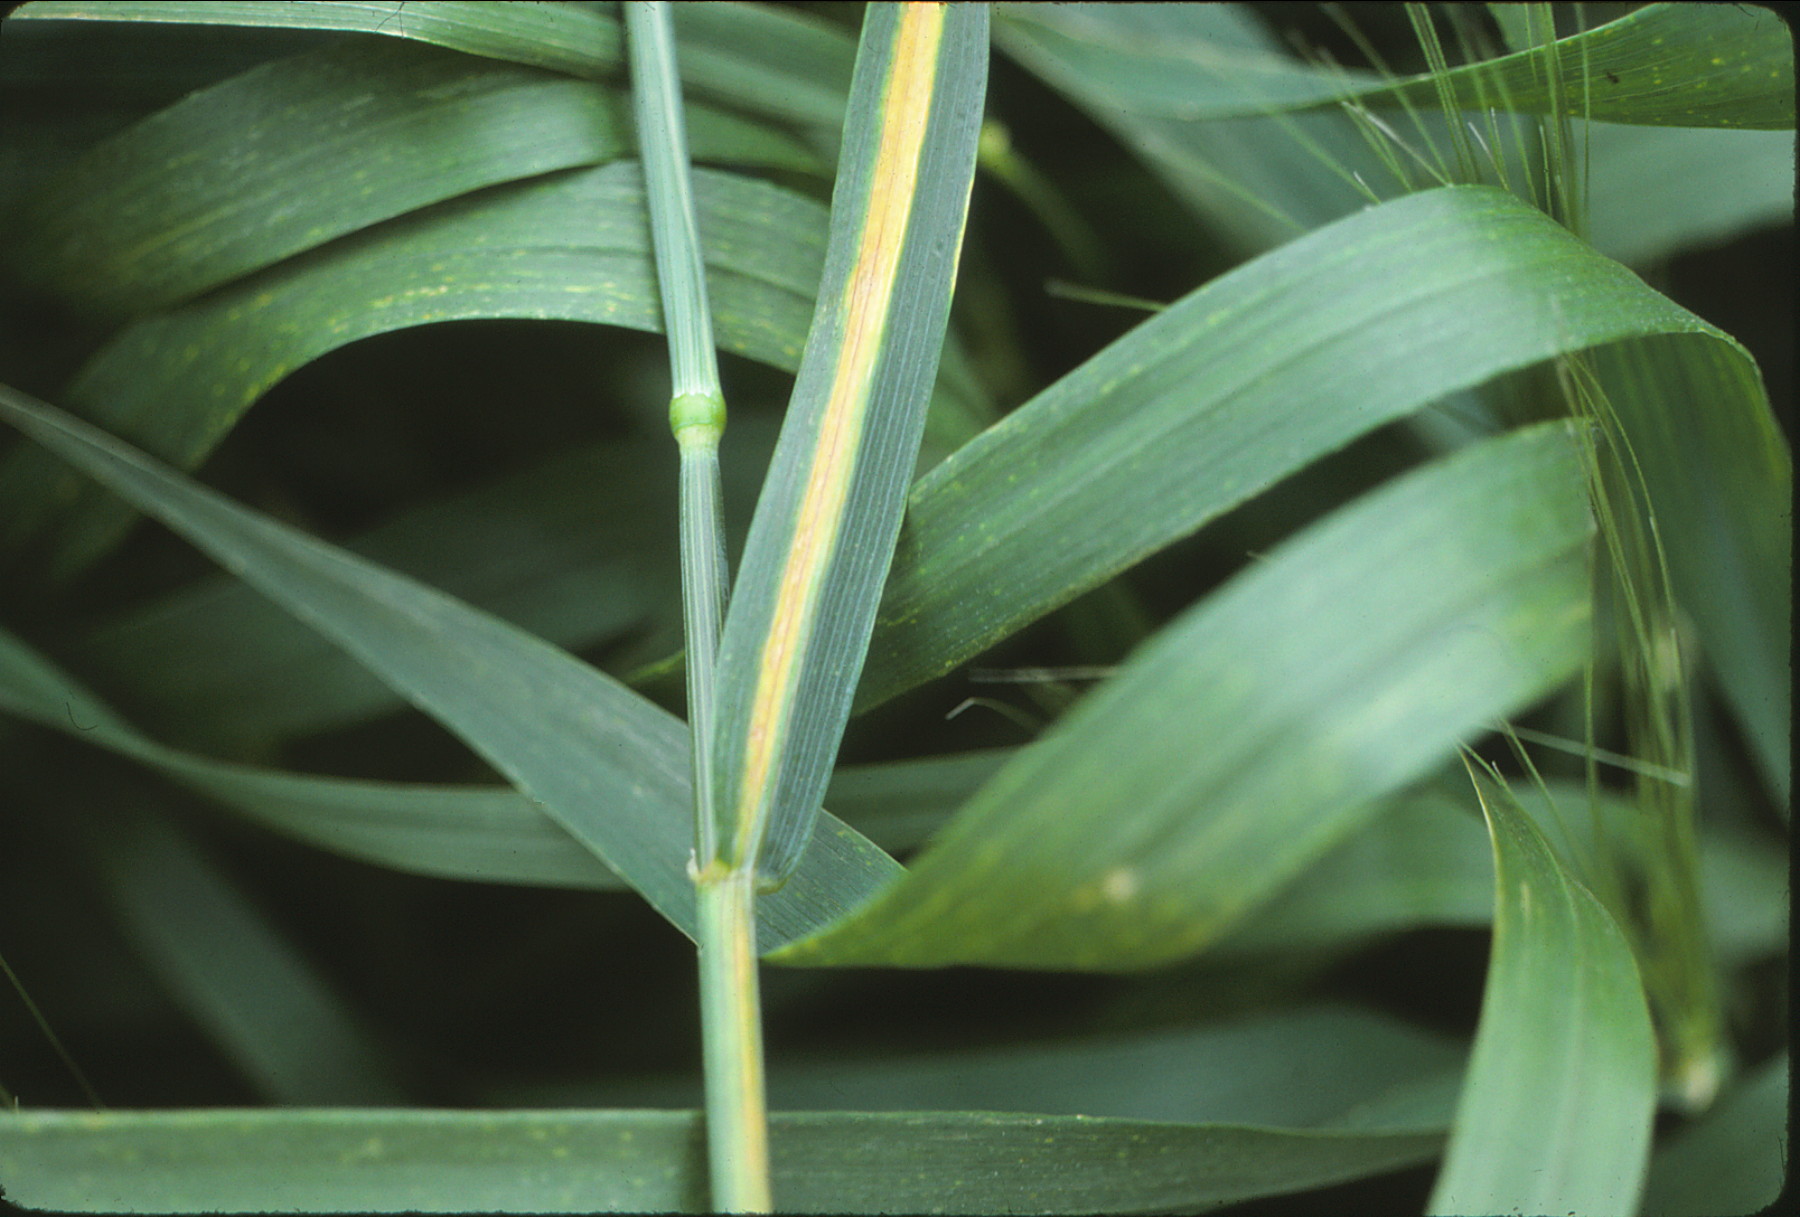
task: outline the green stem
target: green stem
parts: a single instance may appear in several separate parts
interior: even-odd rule
[[[680,449],[680,537],[696,832],[695,871],[699,920],[699,958],[708,1151],[713,1208],[725,1212],[768,1212],[772,1208],[754,913],[754,872],[748,865],[735,869],[719,860],[720,835],[712,819],[714,675],[725,606],[728,571],[723,536],[718,450],[726,415],[708,309],[667,3],[629,3],[625,7],[639,144],[673,380],[670,424]]]
[[[748,868],[727,868],[716,863],[697,874],[702,1028],[706,1077],[706,1117],[711,1191],[714,1208],[727,1213],[766,1213],[772,1211],[754,910],[754,873]]]

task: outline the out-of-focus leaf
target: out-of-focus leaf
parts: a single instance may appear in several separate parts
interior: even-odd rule
[[[1461,1044],[1353,1006],[1322,1005],[1263,1012],[1209,1024],[1135,1033],[881,1057],[776,1059],[769,1066],[771,1106],[788,1110],[1007,1111],[1272,1127],[1321,1127],[1383,1106],[1397,1093],[1460,1073],[1465,1053]],[[570,1104],[661,1107],[692,1105],[699,1099],[699,1079],[675,1078],[652,1082],[565,1087]],[[1449,1126],[1454,1089],[1439,1112],[1403,1126],[1438,1132]]]
[[[1133,654],[1123,668],[999,771],[892,886],[854,915],[772,955],[778,962],[932,966],[955,963],[1126,970],[1173,960],[1207,947],[1305,866],[1370,818],[1382,799],[1446,761],[1464,736],[1546,693],[1579,667],[1588,650],[1584,556],[1591,528],[1575,451],[1564,426],[1552,425],[1480,445],[1387,485],[1307,530],[1179,617]]]
[[[1480,1025],[1445,1159],[1428,1210],[1433,1213],[1544,1213],[1613,1214],[1635,1212],[1643,1183],[1656,1098],[1656,1047],[1638,971],[1625,938],[1598,900],[1571,878],[1546,841],[1507,793],[1471,766],[1493,841],[1496,872],[1496,919]]]
[[[1376,936],[1427,926],[1475,926],[1488,924],[1492,914],[1492,864],[1479,827],[1465,803],[1444,790],[1429,788],[1395,799],[1364,826],[1294,878],[1281,893],[1226,935],[1213,950],[1225,956],[1342,949]]]
[[[64,673],[4,630],[0,630],[0,710],[135,760],[277,832],[358,859],[412,873],[482,882],[615,890],[627,886],[592,853],[525,796],[503,786],[455,786],[350,780],[299,774],[225,762],[166,747],[146,737]],[[841,770],[827,792],[827,801],[846,810],[873,840],[894,849],[914,847],[999,763],[991,755],[971,754]]]
[[[474,55],[548,69],[590,80],[623,72],[622,32],[615,11],[592,4],[497,5],[485,0],[203,0],[103,0],[38,0],[13,15],[21,19],[216,25],[357,32],[411,39]],[[739,4],[683,4],[675,11],[681,68],[687,89],[756,113],[831,128],[840,125],[855,42],[838,27],[795,10]]]
[[[712,819],[719,858],[732,867],[752,866],[767,879],[785,878],[804,848],[841,740],[900,523],[944,339],[965,222],[986,84],[989,20],[985,5],[873,7],[866,16],[834,193],[828,243],[816,308],[789,408],[745,547],[717,652]]]
[[[1653,1153],[1641,1211],[1645,1217],[1715,1217],[1719,1214],[1768,1212],[1791,1181],[1788,1159],[1790,1096],[1790,1057],[1785,1051],[1751,1073],[1718,1100],[1714,1107],[1674,1134]]]
[[[172,311],[130,324],[84,366],[69,390],[75,409],[167,460],[188,468],[202,460],[262,393],[305,363],[362,337],[443,321],[497,317],[588,321],[654,331],[661,325],[638,166],[619,163],[495,188],[340,240]],[[787,370],[797,365],[824,256],[825,209],[809,199],[771,185],[702,168],[694,177],[716,335],[723,349]],[[128,508],[27,447],[0,461],[0,550],[13,550],[21,574],[35,561],[55,572],[77,571],[115,544],[133,516]],[[974,385],[947,381],[932,405],[956,435],[988,412]],[[213,358],[219,349],[240,353],[228,362]]]
[[[637,164],[617,163],[483,192],[333,243],[173,311],[130,324],[85,366],[69,390],[71,399],[89,418],[182,467],[197,465],[262,393],[296,368],[358,338],[423,324],[490,317],[581,320],[655,331],[661,324]],[[695,182],[717,337],[723,348],[784,368],[796,365],[822,258],[824,209],[791,192],[731,175],[699,170]],[[31,542],[57,571],[77,570],[113,544],[132,517],[127,508],[41,453],[21,449],[0,466],[1,543],[15,551]],[[239,353],[227,362],[214,357],[221,350]]]
[[[1489,925],[1493,915],[1493,860],[1471,796],[1436,783],[1390,801],[1370,822],[1297,876],[1286,888],[1212,948],[1213,955],[1266,957],[1277,952],[1341,951],[1378,936],[1424,927]],[[1714,831],[1700,839],[1702,888],[1711,947],[1726,961],[1747,961],[1783,949],[1788,936],[1785,853],[1736,834]],[[1592,844],[1584,785],[1552,781],[1547,789],[1556,811],[1539,790],[1518,790],[1518,800],[1542,831],[1578,859]],[[1602,814],[1613,817],[1642,815],[1636,804],[1603,791]],[[1561,834],[1563,826],[1575,830],[1572,839]]]
[[[91,694],[7,632],[0,630],[0,709],[136,760],[276,831],[349,856],[410,872],[491,882],[583,887],[623,886],[600,860],[523,796],[505,787],[458,787],[355,781],[289,773],[219,761],[168,748],[146,737]]]
[[[645,538],[674,536],[675,519],[667,488],[675,473],[667,441],[632,440],[569,452],[477,490],[414,507],[344,546],[351,552],[452,594],[564,649],[575,650],[620,636],[678,595],[672,556],[645,544]],[[357,723],[406,703],[341,650],[233,578],[217,575],[162,598],[90,632],[77,648],[81,670],[142,722],[156,722],[162,738],[193,740],[226,749]],[[732,433],[739,444],[757,442],[748,419]],[[739,477],[736,491],[753,494],[755,483]]]
[[[1244,116],[1333,105],[1348,98],[1368,107],[1435,107],[1446,88],[1459,109],[1478,113],[1494,106],[1523,113],[1582,113],[1596,120],[1665,125],[1784,129],[1794,125],[1793,52],[1788,31],[1775,13],[1747,6],[1657,3],[1555,44],[1563,95],[1556,99],[1547,83],[1544,48],[1529,49],[1487,62],[1394,82],[1307,66],[1275,54],[1246,54],[1241,46],[1223,48],[1208,36],[1207,22],[1176,5],[1146,6],[1093,5],[1005,5],[998,39],[1009,52],[1070,95],[1133,114],[1186,120]]]
[[[1405,117],[1389,110],[1380,133],[1345,112],[1281,108],[1258,101],[1266,93],[1373,91],[1363,104],[1391,104],[1398,94],[1378,79],[1299,66],[1282,43],[1234,5],[1023,6],[996,23],[996,41],[1072,99],[1148,163],[1231,244],[1252,255],[1382,198],[1432,185],[1435,180],[1488,180],[1528,194],[1542,191],[1543,160],[1533,117],[1514,114],[1495,89],[1473,108],[1477,145],[1448,124],[1432,81],[1409,86],[1419,94]],[[1705,63],[1705,73],[1737,73],[1727,82],[1707,75],[1678,77],[1720,97],[1736,92],[1749,113],[1787,114],[1775,127],[1792,127],[1792,53],[1779,22],[1765,12],[1724,13],[1726,6],[1651,5],[1622,21],[1564,42],[1563,79],[1578,95],[1586,74],[1593,98],[1616,97],[1632,79],[1590,57],[1583,68],[1579,47],[1604,38],[1621,48]],[[1671,220],[1698,179],[1663,173],[1642,176],[1637,197],[1660,216],[1653,228],[1688,232],[1759,206],[1768,193],[1759,168],[1741,186],[1693,207],[1693,221]],[[1163,79],[1176,100],[1204,99],[1241,117],[1176,118],[1154,96],[1156,80]],[[1661,87],[1652,68],[1643,100],[1682,123],[1680,91]],[[1595,230],[1601,236],[1619,231],[1607,213],[1618,193],[1603,184]],[[1542,50],[1510,58],[1514,73],[1542,73]],[[1093,56],[1122,58],[1110,74],[1091,75]],[[1484,64],[1457,77],[1466,83],[1492,79],[1493,68]],[[1760,88],[1756,79],[1765,60],[1787,64]],[[1512,99],[1548,99],[1534,84]],[[1586,103],[1579,94],[1563,112],[1582,115]],[[1596,177],[1611,177],[1597,143]],[[1671,145],[1697,150],[1702,144],[1671,137]],[[1711,54],[1714,34],[1728,44],[1718,56]],[[1592,116],[1637,121],[1606,113],[1608,102]],[[1264,81],[1272,75],[1288,83],[1278,88]],[[1460,142],[1470,157],[1449,155]]]
[[[707,1210],[702,1117],[693,1111],[503,1112],[214,1110],[159,1113],[20,1112],[0,1121],[0,1172],[15,1203],[35,1208],[111,1212],[703,1212]],[[1299,1191],[1414,1164],[1434,1154],[1442,1136],[1412,1131],[1310,1131],[993,1113],[777,1113],[770,1116],[773,1182],[784,1211],[807,1213],[1065,1214],[1188,1211],[1256,1196]]]
[[[270,1101],[287,1106],[322,1103],[394,1107],[402,1101],[402,1091],[378,1047],[329,984],[197,847],[167,824],[145,815],[109,818],[96,842],[108,888],[128,937],[171,994]]]
[[[1792,133],[1641,127],[1591,123],[1577,136],[1576,149],[1587,165],[1588,236],[1601,253],[1634,264],[1667,257],[1688,248],[1726,240],[1750,229],[1792,221],[1795,213],[1795,145]]]
[[[684,729],[675,718],[573,657],[451,598],[298,533],[183,478],[107,435],[16,390],[0,387],[0,416],[166,523],[334,640],[452,729],[679,927],[692,930],[694,889],[688,875],[691,794]],[[763,941],[776,945],[828,922],[860,902],[900,867],[874,845],[834,819],[823,819],[793,884],[757,905]]]
[[[1605,394],[1622,421],[1634,462],[1641,469],[1677,602],[1694,621],[1701,650],[1718,675],[1725,700],[1735,712],[1770,790],[1784,806],[1790,794],[1792,688],[1788,677],[1792,638],[1792,458],[1788,444],[1767,405],[1759,370],[1735,348],[1671,334],[1594,352],[1591,365]]]
[[[137,314],[165,309],[295,254],[393,217],[498,183],[632,156],[635,142],[625,97],[611,88],[414,44],[358,40],[275,61],[185,99],[101,144],[39,192],[18,218],[12,252],[36,281],[90,307]],[[694,157],[704,161],[817,169],[817,159],[792,137],[698,104],[687,115]]]

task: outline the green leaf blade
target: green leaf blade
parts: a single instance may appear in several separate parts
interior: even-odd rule
[[[1506,793],[1471,767],[1488,819],[1497,870],[1495,931],[1480,1025],[1446,1157],[1428,1208],[1431,1213],[1522,1212],[1605,1214],[1635,1211],[1644,1182],[1656,1096],[1656,1047],[1637,967],[1623,935],[1596,898],[1570,878],[1539,832]]]
[[[12,1199],[33,1207],[92,1212],[705,1212],[702,1121],[694,1111],[361,1112],[323,1109],[288,1112],[225,1110],[155,1113],[19,1112],[0,1122],[0,1162]],[[1442,1136],[1413,1130],[1340,1132],[985,1113],[788,1113],[772,1116],[775,1182],[785,1211],[808,1213],[950,1212],[980,1214],[1191,1210],[1273,1192],[1300,1190],[1414,1164],[1433,1154]]]
[[[926,404],[942,346],[967,203],[986,76],[986,6],[873,8],[865,30],[818,305],[789,412],[750,533],[719,650],[714,823],[722,855],[732,865],[754,865],[767,880],[785,877],[807,835],[846,721],[923,429]]]
[[[462,194],[535,175],[630,157],[636,145],[623,98],[614,90],[520,66],[475,59],[427,46],[386,40],[356,40],[264,65],[190,97],[101,144],[38,193],[20,216],[17,249],[33,279],[90,309],[139,314],[163,310],[330,240]],[[702,106],[693,115],[696,156],[804,168],[815,159],[792,138]]]
[[[886,592],[859,701],[864,708],[935,677],[1349,440],[1455,390],[1568,350],[1665,330],[1703,330],[1705,326],[1531,209],[1497,190],[1455,188],[1407,197],[1349,218],[1221,277],[1137,328],[958,451],[920,481],[909,505],[907,536]],[[1557,292],[1567,276],[1580,276],[1580,302]]]
[[[1591,527],[1574,444],[1562,425],[1550,425],[1486,443],[1398,480],[1317,524],[1176,620],[1134,653],[1121,672],[1002,768],[892,887],[847,920],[771,955],[777,963],[936,966],[956,963],[1111,970],[1150,966],[1200,951],[1372,813],[1377,802],[1450,758],[1462,737],[1546,693],[1578,670],[1589,649],[1585,555]]]
[[[694,924],[693,887],[686,870],[691,844],[691,793],[686,736],[678,720],[561,651],[438,593],[282,526],[180,477],[118,441],[22,393],[0,386],[0,416],[145,511],[158,517],[368,665],[399,691],[458,733],[678,926],[691,933]],[[899,869],[891,858],[835,819],[820,819],[808,862],[830,876],[820,885],[810,879],[759,904],[766,942],[779,943],[835,918]]]

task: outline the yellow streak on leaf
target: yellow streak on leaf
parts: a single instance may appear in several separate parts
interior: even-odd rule
[[[783,568],[771,629],[760,658],[735,819],[738,847],[748,848],[768,794],[770,775],[799,676],[801,644],[816,612],[825,572],[834,549],[869,403],[869,392],[912,207],[929,115],[946,6],[940,3],[903,4],[881,109],[883,124],[869,186],[869,196],[854,267],[844,295],[845,323],[832,385],[798,511],[795,534]]]

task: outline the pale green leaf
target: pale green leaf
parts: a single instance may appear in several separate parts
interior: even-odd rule
[[[172,997],[231,1059],[267,1100],[280,1105],[327,1104],[395,1106],[404,1095],[381,1048],[330,983],[193,841],[152,815],[109,816],[95,840],[105,886],[129,940]]]
[[[935,966],[962,963],[1126,970],[1173,960],[1207,947],[1305,866],[1370,818],[1381,800],[1445,762],[1465,736],[1544,695],[1579,668],[1589,650],[1585,550],[1591,529],[1575,447],[1560,424],[1476,446],[1383,487],[1307,530],[1174,620],[1133,654],[1123,668],[999,771],[893,886],[851,917],[772,955],[779,962]]]
[[[1563,92],[1556,97],[1547,84],[1543,47],[1446,72],[1395,81],[1302,65],[1285,56],[1221,45],[1204,36],[1206,19],[1181,11],[1186,6],[1006,5],[1002,10],[1002,45],[1037,72],[1067,91],[1137,115],[1184,119],[1238,117],[1355,101],[1369,107],[1434,107],[1446,86],[1459,109],[1478,112],[1494,107],[1528,113],[1576,113],[1603,121],[1670,125],[1782,129],[1794,126],[1793,55],[1789,32],[1776,14],[1750,6],[1656,3],[1554,44]]]
[[[1446,1158],[1429,1204],[1431,1213],[1557,1213],[1607,1215],[1634,1212],[1641,1192],[1656,1100],[1656,1046],[1639,974],[1625,937],[1597,899],[1573,879],[1522,810],[1486,774],[1471,766],[1492,836],[1496,873],[1496,920],[1480,1023]]]
[[[702,1119],[693,1111],[534,1112],[213,1110],[161,1113],[16,1113],[0,1119],[0,1172],[15,1203],[36,1208],[96,1212],[705,1212]],[[805,1213],[1061,1214],[1189,1211],[1262,1195],[1303,1190],[1414,1164],[1434,1154],[1440,1135],[1407,1131],[1331,1132],[990,1113],[776,1113],[770,1118],[774,1183],[783,1211]]]

